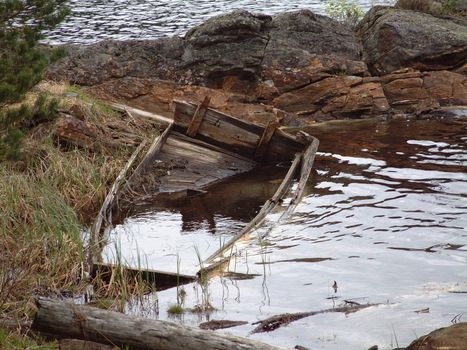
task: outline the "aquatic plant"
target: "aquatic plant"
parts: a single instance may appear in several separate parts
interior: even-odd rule
[[[183,306],[178,303],[170,305],[168,309],[167,310],[168,314],[175,315],[179,315],[184,313],[185,311],[183,307]]]
[[[354,28],[363,16],[364,12],[358,5],[354,0],[328,0],[325,9],[326,14],[330,17],[334,19],[348,24]]]

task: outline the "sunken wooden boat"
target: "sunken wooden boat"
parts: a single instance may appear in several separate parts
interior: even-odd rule
[[[114,106],[136,118],[140,117],[156,119],[167,126],[164,131],[156,137],[145,155],[129,176],[128,174],[137,155],[133,154],[109,193],[94,224],[91,235],[88,262],[90,270],[110,279],[114,267],[101,261],[103,222],[110,223],[111,210],[122,196],[137,193],[135,189],[141,177],[157,178],[157,189],[148,194],[153,202],[163,198],[177,198],[188,196],[208,190],[208,186],[237,174],[244,173],[266,164],[274,164],[280,162],[290,162],[290,167],[273,196],[266,201],[257,214],[246,226],[209,256],[200,266],[199,275],[209,273],[219,273],[233,256],[233,247],[249,238],[251,233],[262,225],[267,215],[276,208],[286,196],[292,197],[287,207],[282,213],[278,222],[286,219],[294,210],[302,198],[306,183],[310,175],[319,143],[317,139],[303,132],[292,135],[280,130],[278,118],[268,121],[265,126],[257,125],[226,114],[209,107],[208,96],[200,105],[184,101],[174,101],[174,115],[173,120],[126,106],[118,105]],[[179,283],[188,283],[194,280],[196,276],[164,271],[144,269],[140,275],[159,286],[171,287],[170,280],[174,281],[173,286]],[[128,268],[132,276],[138,272],[134,269]],[[275,116],[279,115],[282,111],[275,111]],[[142,145],[136,152],[140,152]]]

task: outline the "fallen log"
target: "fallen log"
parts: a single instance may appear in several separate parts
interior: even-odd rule
[[[217,350],[278,350],[279,348],[253,340],[231,335],[214,333],[165,321],[144,319],[134,317],[111,311],[103,310],[87,306],[77,305],[72,303],[47,299],[36,299],[38,310],[33,322],[32,329],[47,337],[56,338],[70,338],[94,341],[95,342],[134,349],[165,350],[200,350],[204,349]]]
[[[376,306],[379,304],[364,304],[352,303],[352,304],[334,308],[315,311],[282,314],[270,317],[264,320],[253,323],[253,325],[258,324],[258,326],[251,332],[252,334],[257,333],[269,332],[295,321],[308,317],[320,314],[334,312],[339,312],[347,314],[352,313],[372,306]]]

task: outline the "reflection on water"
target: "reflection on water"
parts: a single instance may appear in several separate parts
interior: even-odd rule
[[[216,1],[206,0],[191,0],[187,1],[173,0],[70,0],[68,2],[72,14],[55,30],[48,33],[46,42],[53,44],[73,43],[88,44],[106,39],[124,40],[129,39],[152,39],[164,36],[183,35],[190,28],[201,23],[210,17],[226,13],[236,9],[243,9],[254,12],[265,12],[269,14],[299,9],[306,8],[318,13],[324,13],[325,0],[220,0]],[[356,0],[366,11],[372,3],[387,3],[391,1]]]
[[[376,344],[383,350],[408,345],[411,340],[436,328],[450,325],[452,320],[467,321],[467,287],[467,121],[464,117],[455,119],[401,122],[364,121],[332,124],[310,130],[321,142],[314,173],[305,198],[289,221],[273,228],[266,239],[260,243],[255,239],[245,243],[240,255],[231,263],[229,276],[212,278],[206,290],[197,285],[186,286],[185,307],[193,307],[201,303],[206,296],[217,311],[209,315],[185,313],[180,320],[194,326],[207,319],[244,320],[250,324],[228,329],[232,333],[291,348],[298,344],[315,349],[364,349]],[[126,229],[133,233],[120,236],[124,240],[131,236],[145,249],[157,251],[162,244],[173,244],[166,254],[179,254],[182,262],[197,243],[202,259],[219,246],[218,240],[235,233],[252,215],[251,209],[259,204],[255,197],[267,197],[277,181],[272,177],[266,181],[256,180],[269,184],[263,194],[255,189],[254,181],[237,184],[238,196],[228,184],[223,197],[221,185],[217,186],[211,205],[204,201],[206,214],[182,220],[178,210],[147,214],[131,218],[113,233],[115,238]],[[351,314],[329,313],[307,317],[269,333],[249,335],[255,326],[250,323],[278,314],[329,309],[341,305],[345,301],[380,304]],[[172,289],[158,293],[160,313],[151,316],[166,319],[168,305],[176,302],[176,290]],[[171,267],[160,253],[151,256],[149,251],[150,267],[157,268],[160,261]],[[151,238],[144,225],[151,225],[154,237],[163,235],[166,226],[172,227],[162,241]],[[237,204],[248,209],[237,216],[233,209]],[[267,219],[272,223],[281,214],[273,214]],[[181,237],[190,237],[181,243],[176,241]],[[248,196],[250,186],[255,196]],[[196,264],[195,259],[185,265]]]

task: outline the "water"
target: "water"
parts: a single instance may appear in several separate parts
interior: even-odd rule
[[[48,33],[46,42],[52,44],[74,43],[79,44],[89,44],[106,39],[124,40],[129,39],[152,39],[166,36],[183,35],[187,30],[213,16],[223,14],[238,9],[243,9],[253,12],[261,12],[269,14],[305,8],[324,15],[326,0],[283,0],[279,1],[263,0],[191,0],[187,1],[169,0],[69,0],[69,6],[72,12],[66,21],[53,31]],[[356,0],[363,10],[368,10],[371,4],[389,4],[392,0]]]
[[[308,185],[306,196],[289,221],[274,227],[265,241],[260,242],[254,238],[244,244],[240,256],[230,264],[231,277],[213,277],[204,291],[198,284],[184,286],[186,293],[184,307],[193,308],[207,298],[217,310],[210,314],[187,313],[175,319],[168,315],[166,309],[177,300],[176,287],[147,297],[150,303],[143,309],[145,316],[172,320],[194,326],[208,319],[242,320],[250,323],[226,331],[290,348],[298,344],[314,349],[365,349],[377,343],[382,350],[405,346],[417,337],[458,320],[467,321],[467,293],[467,273],[467,119],[465,114],[458,118],[438,120],[408,121],[361,121],[332,123],[308,130],[321,140],[313,176]],[[130,261],[143,260],[149,267],[177,270],[177,254],[182,272],[196,272],[199,256],[205,258],[252,217],[260,204],[272,194],[283,174],[285,168],[275,168],[218,185],[206,196],[194,197],[187,202],[173,203],[129,218],[112,232],[112,240],[121,242],[122,255]],[[378,305],[350,314],[328,313],[307,317],[269,333],[249,334],[256,327],[252,323],[277,314],[328,309],[342,304],[345,300]],[[268,225],[272,225],[280,213],[268,216]],[[114,250],[109,245],[105,253],[110,260]],[[141,313],[141,308],[127,310],[131,313]]]

